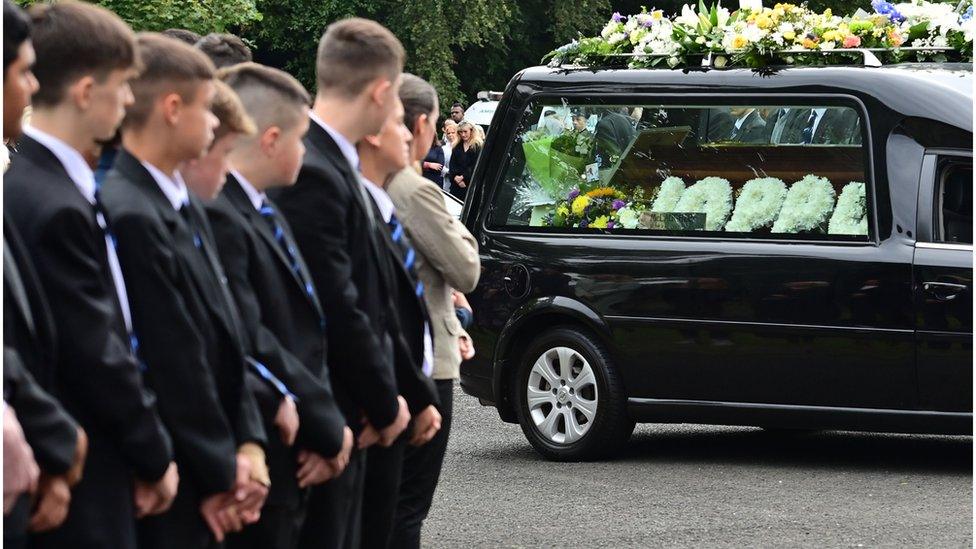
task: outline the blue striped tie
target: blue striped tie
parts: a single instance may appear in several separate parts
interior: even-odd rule
[[[418,298],[422,298],[424,291],[424,285],[419,279],[415,268],[416,258],[416,252],[407,242],[404,237],[404,229],[394,214],[391,218],[388,224],[390,228],[392,240],[400,248],[402,252],[404,268],[407,270],[415,284],[415,293]]]
[[[305,278],[299,264],[297,252],[288,240],[283,229],[277,220],[277,214],[273,206],[266,200],[264,200],[259,211],[260,214],[269,224],[276,240],[288,259],[290,267],[301,282],[302,282],[309,297],[313,297],[315,293],[314,288],[309,280]]]
[[[101,188],[101,183],[96,181],[94,194],[96,219],[103,232],[117,257],[118,242],[112,229],[107,215],[105,214],[100,194]],[[128,332],[131,353],[138,360],[140,371],[144,371],[148,368],[145,363],[138,357],[139,343],[133,326]],[[120,310],[123,305],[119,301]]]

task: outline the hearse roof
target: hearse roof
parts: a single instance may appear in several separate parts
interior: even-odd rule
[[[598,69],[579,67],[532,67],[516,76],[516,82],[523,92],[571,92],[575,94],[635,94],[653,91],[662,93],[729,94],[849,94],[876,98],[889,108],[906,116],[933,119],[972,132],[973,107],[972,88],[972,63],[905,63],[876,67],[854,66],[814,66],[755,69]]]

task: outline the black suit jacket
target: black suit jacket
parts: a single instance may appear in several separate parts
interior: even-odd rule
[[[381,254],[372,223],[358,178],[335,142],[314,120],[304,140],[307,149],[297,183],[276,193],[275,199],[294,231],[294,235],[307,264],[328,319],[327,334],[330,343],[327,358],[339,403],[351,428],[355,431],[361,430],[360,419],[364,413],[374,427],[381,429],[394,422],[398,408],[396,397],[398,393],[393,366],[392,342],[379,327],[388,325],[389,303],[379,265],[386,256]]]
[[[246,441],[264,442],[263,428],[252,393],[244,387],[244,364],[241,343],[227,317],[217,279],[195,239],[208,240],[206,230],[196,235],[168,200],[141,162],[123,149],[106,178],[102,191],[104,206],[117,237],[119,257],[129,290],[134,328],[140,342],[139,355],[145,365],[146,380],[159,396],[159,409],[173,437],[181,478],[180,488],[201,497],[231,489],[236,476],[236,447]],[[195,505],[192,497],[186,504]]]
[[[314,290],[307,292],[304,281],[311,281],[311,276],[296,246],[292,244],[302,277],[296,275],[284,250],[277,241],[270,225],[255,208],[238,181],[231,175],[218,198],[206,206],[224,268],[251,343],[250,355],[270,370],[298,399],[300,427],[296,448],[306,448],[327,457],[335,456],[340,451],[346,422],[335,401],[326,364],[326,320]],[[249,381],[255,387],[269,433],[269,462],[272,482],[268,504],[294,504],[301,494],[295,476],[296,466],[294,450],[284,446],[271,430],[281,395],[256,375],[249,373]],[[280,213],[276,218],[288,241],[294,242],[290,226]]]
[[[157,413],[153,395],[144,388],[137,363],[130,350],[129,341],[108,263],[104,234],[97,223],[93,206],[84,198],[53,153],[26,135],[20,142],[4,180],[5,213],[21,235],[49,301],[57,332],[56,361],[53,368],[56,392],[67,410],[86,430],[91,444],[82,484],[76,488],[67,525],[61,528],[61,535],[79,545],[94,539],[124,547],[129,543],[123,532],[133,530],[131,474],[146,480],[156,480],[164,474],[173,454],[170,440]]]
[[[730,139],[735,142],[751,144],[759,144],[768,142],[768,138],[766,132],[766,123],[760,114],[758,110],[754,110],[748,114],[737,130],[734,119],[730,132]]]
[[[3,379],[4,383],[4,399],[15,409],[27,440],[33,450],[38,464],[46,473],[56,475],[65,473],[71,466],[77,442],[77,424],[50,393],[54,386],[54,365],[55,331],[46,300],[28,255],[14,226],[4,219],[4,347]],[[36,380],[31,371],[43,371],[48,381],[46,385]]]
[[[432,404],[439,405],[439,398],[433,381],[423,373],[425,325],[429,325],[430,321],[424,300],[415,293],[417,281],[412,278],[404,263],[403,250],[398,244],[394,243],[388,227],[382,227],[377,236],[385,249],[387,258],[381,265],[392,311],[387,328],[393,344],[395,366],[398,388],[408,402],[411,413],[415,414]],[[372,202],[376,218],[382,223],[381,213]],[[409,246],[409,239],[405,233],[402,237],[405,245]]]

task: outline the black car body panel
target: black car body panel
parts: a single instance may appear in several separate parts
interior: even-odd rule
[[[593,335],[606,346],[620,370],[634,420],[885,430],[913,432],[972,432],[972,246],[926,245],[932,240],[933,182],[940,163],[972,158],[972,65],[915,64],[884,67],[815,67],[774,70],[601,70],[533,68],[514,77],[500,103],[461,218],[479,241],[483,271],[479,288],[469,297],[478,317],[471,331],[479,354],[461,367],[463,391],[497,407],[503,420],[515,421],[510,383],[520,350],[545,328],[568,324]],[[645,235],[568,234],[555,231],[497,229],[490,226],[495,189],[511,159],[511,147],[522,113],[539,97],[649,99],[662,103],[717,98],[731,104],[771,100],[800,104],[811,98],[856,109],[864,121],[865,174],[872,184],[868,202],[875,215],[868,242],[759,241],[742,238]]]

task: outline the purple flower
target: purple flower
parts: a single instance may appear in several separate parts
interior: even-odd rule
[[[580,221],[579,226],[579,228],[588,228],[589,222],[588,218],[584,218]]]
[[[578,188],[574,188],[569,192],[568,196],[568,200],[572,201],[573,200],[580,195],[580,191]]]
[[[973,6],[969,6],[967,10],[963,13],[961,17],[961,21],[967,21],[971,19],[973,15]]]
[[[620,199],[617,199],[613,201],[612,205],[612,209],[614,210],[618,210],[626,206],[626,202]]]
[[[646,28],[652,28],[654,24],[653,20],[648,18],[643,21],[642,26]]]
[[[616,224],[615,223],[614,221],[608,221],[607,225],[607,229],[614,229]]]
[[[616,23],[620,23],[626,20],[626,17],[622,16],[619,12],[614,12],[612,16],[612,21]]]

